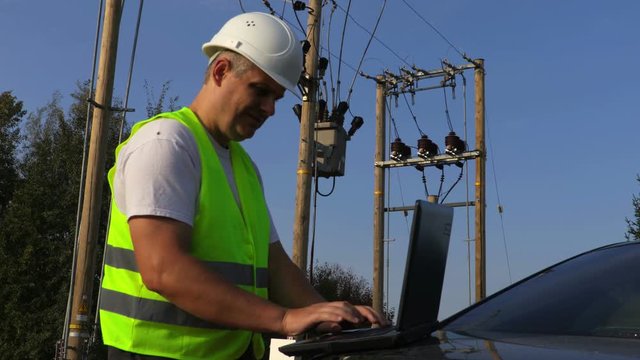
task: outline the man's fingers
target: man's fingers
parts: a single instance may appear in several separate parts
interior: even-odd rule
[[[378,324],[381,326],[388,326],[388,321],[369,306],[356,306],[344,301],[318,303],[302,308],[287,310],[282,320],[282,331],[287,335],[297,335],[316,326],[318,331],[327,332],[333,332],[341,330],[339,323],[344,322],[359,324],[366,320],[373,324]]]
[[[359,306],[355,306],[359,313],[369,321],[373,324],[377,324],[381,326],[387,326],[391,323],[382,315],[369,306],[357,305]]]

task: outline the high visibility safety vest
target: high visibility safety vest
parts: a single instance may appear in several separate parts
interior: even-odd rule
[[[252,342],[255,357],[260,358],[264,355],[264,345],[261,335],[250,331],[229,329],[200,319],[180,309],[159,294],[146,288],[137,267],[126,217],[117,207],[112,196],[112,210],[101,294],[100,317],[104,344],[130,352],[179,359],[235,359],[241,356]],[[191,254],[213,270],[241,288],[266,299],[268,282],[268,255],[270,224],[262,187],[250,158],[237,142],[229,142],[233,170],[239,199],[239,206],[235,199],[221,164],[206,130],[191,110],[185,107],[179,111],[161,114],[132,126],[131,136],[147,123],[160,118],[172,118],[186,125],[195,138],[200,155],[201,167],[201,180],[196,215],[192,231]],[[115,172],[115,166],[109,171],[108,178],[112,191]],[[116,157],[127,140],[116,148]]]

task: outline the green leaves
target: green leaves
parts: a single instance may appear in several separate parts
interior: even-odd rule
[[[626,218],[625,220],[627,224],[627,231],[624,237],[629,241],[640,240],[640,197],[633,195],[632,198],[632,203],[634,210],[634,215],[633,219]],[[640,175],[639,174],[636,179],[640,184]]]
[[[0,215],[0,298],[2,302],[0,309],[0,352],[5,358],[20,359],[53,358],[56,341],[61,338],[66,309],[75,238],[76,216],[81,180],[84,141],[87,113],[88,83],[81,83],[72,95],[74,100],[67,115],[60,105],[63,99],[61,94],[54,93],[49,103],[33,112],[23,119],[22,103],[5,92],[0,97],[1,145],[9,134],[17,151],[2,153],[15,168],[14,186],[10,192],[1,192],[7,199]],[[113,154],[119,129],[121,115],[115,114],[108,126],[108,146],[105,170],[113,164]],[[105,181],[99,243],[104,241],[110,192]],[[24,134],[18,134],[21,124]]]

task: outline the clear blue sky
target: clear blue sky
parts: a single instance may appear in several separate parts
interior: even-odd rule
[[[625,218],[632,216],[631,196],[640,190],[635,178],[640,171],[638,156],[640,77],[635,64],[640,58],[638,42],[640,3],[634,0],[603,1],[583,0],[550,1],[428,1],[406,0],[454,45],[474,58],[486,59],[486,93],[489,158],[487,165],[487,259],[488,293],[494,292],[510,283],[508,261],[514,282],[547,265],[596,246],[624,240]],[[0,0],[0,91],[12,90],[31,112],[47,103],[55,90],[62,92],[67,107],[76,82],[90,77],[98,2],[85,0],[51,1]],[[238,0],[203,1],[154,0],[145,2],[129,105],[139,110],[127,118],[132,121],[144,118],[146,97],[143,85],[146,80],[158,91],[164,81],[171,80],[170,95],[179,95],[181,104],[187,105],[199,89],[206,62],[199,49],[228,18],[241,12]],[[357,77],[351,105],[353,114],[365,117],[365,124],[348,145],[346,176],[337,179],[334,194],[317,202],[316,260],[340,263],[371,280],[372,258],[373,184],[375,89],[372,81]],[[286,249],[291,253],[299,127],[290,109],[296,99],[289,95],[260,133],[245,144],[261,168],[271,209]],[[361,68],[372,76],[386,69],[396,72],[406,62],[424,69],[438,69],[443,57],[455,64],[465,63],[458,53],[400,0],[389,0],[374,39]],[[441,318],[469,304],[467,217],[464,208],[456,210]],[[416,94],[413,111],[421,128],[442,146],[447,130],[442,89]],[[390,303],[396,307],[408,235],[407,221],[396,213],[390,223]],[[340,100],[345,98],[369,35],[349,19],[344,39]],[[121,26],[115,94],[121,98],[124,94],[138,3],[127,0]],[[391,206],[407,205],[425,196],[419,173],[410,167],[391,171]],[[392,101],[391,112],[402,140],[414,146],[419,135],[404,100],[400,97],[397,109]],[[330,7],[323,13],[322,45],[338,55],[345,11],[335,10],[328,42]],[[373,29],[382,0],[353,0],[350,13],[363,28]],[[448,91],[448,104],[454,129],[462,136],[464,129],[462,78],[458,78],[455,100]],[[473,149],[473,74],[468,71],[467,112],[469,143]],[[467,184],[464,178],[446,201],[465,201]],[[430,193],[437,192],[440,173],[430,168],[427,172]],[[446,168],[444,190],[458,177],[457,167]],[[247,11],[265,11],[260,0],[243,0]],[[322,179],[319,189],[328,193],[332,181]],[[283,1],[271,0],[274,10],[282,12]],[[497,211],[498,196],[504,209],[503,223]],[[297,25],[289,6],[284,17]],[[338,60],[332,59],[334,82],[337,77]],[[470,175],[469,194],[473,197],[473,167]],[[470,230],[473,237],[473,212],[471,208]],[[336,0],[346,10],[347,0]],[[306,25],[306,15],[301,13],[301,21]]]

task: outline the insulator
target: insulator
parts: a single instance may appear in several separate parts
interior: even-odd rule
[[[465,143],[455,134],[452,130],[445,138],[445,152],[450,155],[457,155],[463,153],[466,149]]]
[[[299,122],[301,121],[301,115],[302,105],[300,104],[295,104],[292,109],[297,118],[298,118]]]
[[[318,109],[317,122],[324,122],[328,120],[327,104],[326,100],[322,99],[321,99],[319,100],[318,101]]]
[[[326,69],[327,69],[329,60],[327,58],[323,57],[321,57],[318,61],[318,67],[319,77],[322,78],[324,77]]]
[[[336,111],[343,115],[344,115],[349,108],[349,106],[347,102],[343,101],[341,102],[339,102],[338,107],[337,105]]]
[[[427,135],[423,135],[418,141],[418,156],[425,158],[430,157],[437,155],[439,150],[437,145],[432,140],[427,137]]]
[[[407,145],[403,143],[402,151],[402,155],[404,159],[407,159],[411,157],[411,148]]]
[[[397,161],[401,161],[405,160],[409,155],[410,157],[410,148],[403,143],[400,138],[396,138],[391,144],[391,147],[390,158]],[[407,153],[407,148],[409,151],[408,156],[406,155]]]
[[[293,7],[294,11],[302,11],[306,9],[306,5],[305,2],[301,1],[294,1],[293,3]]]
[[[355,116],[351,122],[351,126],[347,133],[348,138],[351,138],[355,133],[364,123],[364,122],[363,118],[359,116]]]
[[[311,45],[309,41],[307,40],[303,40],[302,42],[302,46],[303,52],[305,55],[307,54],[311,47]]]
[[[349,107],[348,103],[343,101],[338,104],[333,110],[330,117],[330,121],[338,124],[341,125],[344,123],[344,116]]]

